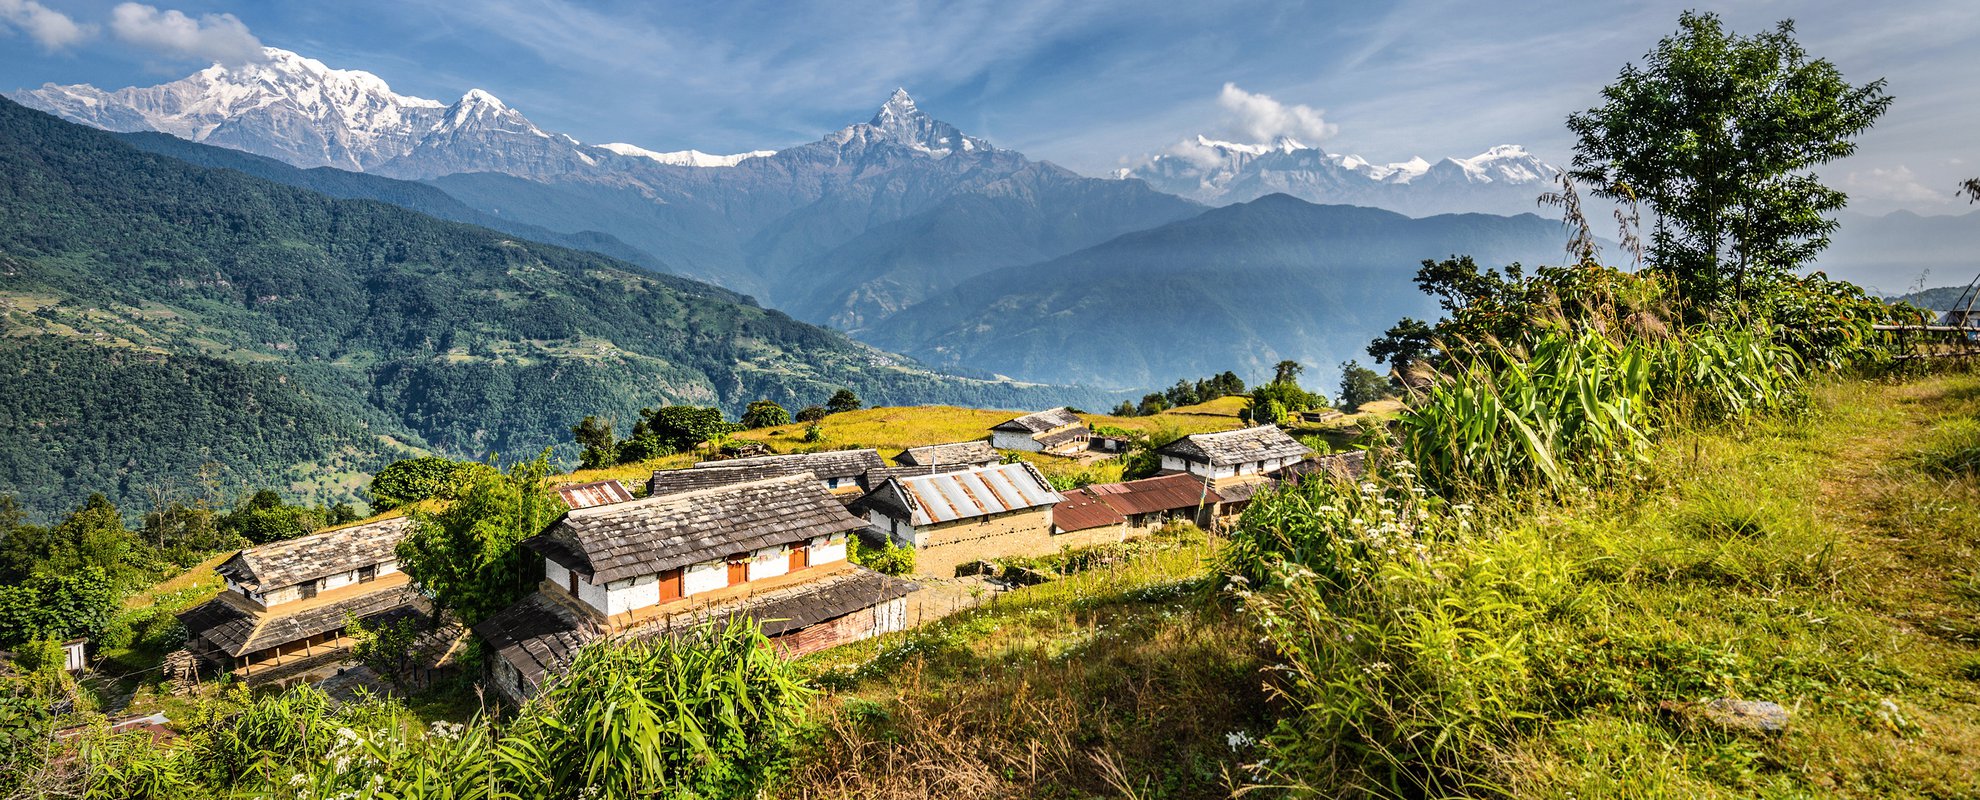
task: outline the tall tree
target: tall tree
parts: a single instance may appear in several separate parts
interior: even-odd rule
[[[826,409],[832,413],[839,413],[858,410],[862,407],[862,400],[850,389],[840,389],[830,396],[826,404]]]
[[[580,458],[581,468],[591,469],[618,464],[619,444],[614,434],[612,420],[588,414],[580,423],[572,428],[575,441],[583,448]]]
[[[1622,201],[1634,194],[1657,212],[1651,247],[1654,268],[1671,273],[1694,314],[1724,308],[1729,301],[1745,301],[1765,279],[1789,275],[1825,247],[1837,223],[1827,215],[1843,207],[1847,196],[1820,183],[1811,169],[1855,152],[1854,137],[1870,127],[1891,103],[1883,80],[1852,86],[1827,59],[1811,59],[1795,39],[1791,20],[1757,36],[1742,37],[1725,30],[1717,15],[1685,12],[1676,31],[1647,54],[1643,68],[1630,63],[1602,93],[1604,104],[1569,116],[1568,127],[1579,138],[1570,174],[1601,196]]]
[[[1274,377],[1272,384],[1297,384],[1297,379],[1304,372],[1304,367],[1299,362],[1291,360],[1283,360],[1274,365]]]
[[[453,611],[471,625],[520,598],[537,581],[541,562],[526,557],[518,543],[542,531],[567,509],[549,488],[549,450],[532,460],[513,464],[505,471],[491,469],[468,472],[452,500],[439,512],[414,511],[412,527],[396,549],[403,570],[444,609]]]
[[[1365,403],[1381,399],[1388,394],[1388,383],[1382,375],[1361,365],[1356,360],[1349,360],[1341,365],[1342,380],[1338,402],[1343,409],[1356,408]]]

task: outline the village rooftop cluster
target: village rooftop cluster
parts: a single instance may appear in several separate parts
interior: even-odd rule
[[[1310,449],[1273,425],[1186,436],[1156,450],[1163,472],[1156,477],[1056,491],[1037,468],[1005,451],[1067,456],[1125,451],[1126,441],[1095,434],[1075,412],[1057,407],[992,426],[986,439],[909,447],[888,464],[874,448],[737,458],[654,472],[640,493],[615,480],[563,485],[556,490],[570,510],[523,546],[542,563],[544,578],[530,595],[473,627],[485,646],[489,683],[513,703],[530,697],[586,644],[605,638],[645,638],[739,618],[751,619],[786,655],[801,655],[909,627],[909,603],[925,582],[946,580],[998,558],[1043,556],[1147,535],[1175,519],[1212,529],[1229,523],[1261,490],[1316,474],[1351,479],[1363,470],[1363,452],[1316,458]],[[350,619],[372,622],[410,615],[431,623],[434,607],[397,568],[395,549],[410,525],[400,516],[241,550],[219,567],[227,591],[181,614],[194,667],[203,674],[226,673],[262,686],[320,681],[347,668]],[[848,559],[855,536],[866,546],[912,548],[915,580],[881,574]],[[435,624],[419,646],[425,668],[443,667],[459,657],[468,631]]]

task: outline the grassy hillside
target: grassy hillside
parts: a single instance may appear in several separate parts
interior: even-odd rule
[[[1807,414],[1666,439],[1641,482],[1571,500],[1481,509],[1505,527],[1508,546],[1535,546],[1566,568],[1558,595],[1574,599],[1528,634],[1542,650],[1519,697],[1472,696],[1474,703],[1510,702],[1540,711],[1475,751],[1487,760],[1466,765],[1490,780],[1475,793],[1535,797],[1969,797],[1980,791],[1980,597],[1975,588],[1980,481],[1980,377],[1961,374],[1897,384],[1852,382],[1818,386]],[[1219,797],[1246,781],[1261,752],[1251,743],[1283,709],[1266,687],[1281,685],[1245,616],[1231,613],[1227,597],[1198,589],[1211,570],[1204,551],[1175,550],[998,599],[997,603],[903,635],[833,651],[811,662],[831,693],[819,702],[822,734],[786,797]],[[1778,702],[1793,713],[1784,735],[1741,735],[1697,727],[1669,706],[1721,696]]]
[[[370,201],[339,200],[227,170],[207,169],[135,149],[117,138],[0,99],[0,264],[0,360],[37,383],[33,392],[10,392],[0,427],[0,492],[20,494],[42,516],[94,489],[128,502],[152,486],[188,483],[204,462],[219,463],[231,487],[276,484],[317,498],[347,498],[360,475],[407,448],[459,456],[522,455],[569,442],[569,425],[589,413],[630,421],[637,408],[672,403],[713,404],[734,411],[765,396],[794,406],[820,400],[843,386],[875,401],[1040,406],[1068,400],[1057,390],[941,376],[705,284],[653,273],[592,253],[560,249]],[[152,353],[141,360],[102,351]],[[49,345],[49,336],[85,346]]]

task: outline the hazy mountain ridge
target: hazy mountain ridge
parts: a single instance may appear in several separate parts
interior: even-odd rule
[[[1420,260],[1470,253],[1482,264],[1559,262],[1562,252],[1559,223],[1531,215],[1512,217],[1472,214],[1415,219],[1380,209],[1312,204],[1284,195],[1274,195],[1113,240],[1054,260],[986,273],[896,315],[868,333],[869,340],[899,348],[924,361],[1032,380],[1080,380],[1103,386],[1142,387],[1163,385],[1178,377],[1235,369],[1248,380],[1270,375],[1272,363],[1289,358],[1307,364],[1324,387],[1339,361],[1365,357],[1364,346],[1404,315],[1426,317],[1436,308],[1412,283]]]

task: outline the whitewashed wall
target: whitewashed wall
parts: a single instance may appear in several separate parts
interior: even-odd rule
[[[808,563],[813,566],[827,564],[847,560],[847,542],[845,534],[836,534],[829,537],[819,537],[812,539],[809,545]]]
[[[556,561],[545,558],[545,567],[546,581],[554,585],[568,589],[569,585],[569,571]]]
[[[781,576],[789,573],[789,559],[788,550],[783,544],[760,549],[751,554],[747,569],[747,579],[752,581]]]
[[[728,582],[726,563],[720,560],[690,566],[685,570],[683,581],[683,596],[689,596],[719,589],[726,587]]]
[[[609,604],[608,593],[603,587],[589,582],[580,575],[577,578],[578,597],[593,608],[603,613],[608,613]]]
[[[998,449],[1038,452],[1042,449],[1038,442],[1029,435],[1002,431],[992,431],[992,447]]]
[[[607,585],[607,615],[615,615],[659,604],[659,583],[656,575],[646,575],[620,581]]]

